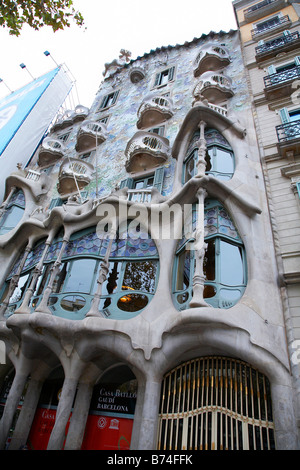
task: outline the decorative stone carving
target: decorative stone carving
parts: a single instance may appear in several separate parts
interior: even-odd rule
[[[129,73],[130,79],[132,83],[137,83],[141,81],[145,76],[145,72],[143,67],[139,66],[134,66],[130,71]]]
[[[103,75],[105,79],[106,79],[112,76],[126,64],[130,63],[131,52],[124,49],[120,49],[120,54],[118,59],[114,59],[112,62],[108,63],[105,64],[105,70],[103,71]]]

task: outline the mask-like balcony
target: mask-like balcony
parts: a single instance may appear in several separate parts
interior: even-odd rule
[[[84,122],[83,123],[78,132],[77,137],[76,150],[79,152],[85,151],[95,147],[107,139],[107,133],[106,126],[102,123],[94,121],[89,120]]]
[[[70,194],[82,189],[90,183],[92,179],[92,174],[94,170],[94,166],[87,162],[74,158],[66,158],[62,163],[59,174],[58,179],[58,184],[57,188],[59,193],[62,195]]]
[[[43,140],[40,148],[38,158],[38,162],[39,166],[44,167],[42,166],[47,166],[56,162],[64,156],[65,147],[62,141],[58,139],[50,138],[52,137],[48,137]]]
[[[63,114],[58,116],[55,123],[54,124],[51,129],[51,132],[55,132],[63,129],[70,126],[74,123],[79,122],[83,120],[88,116],[89,110],[88,108],[81,105],[77,105],[74,110],[66,110]]]
[[[78,122],[83,121],[87,117],[89,112],[89,108],[86,107],[81,105],[77,105],[75,108],[73,116],[73,122]]]
[[[127,145],[125,152],[126,160],[125,168],[128,173],[132,173],[142,171],[146,169],[154,168],[161,165],[167,161],[171,154],[171,150],[169,146],[169,141],[165,138],[155,134],[143,131],[138,131],[130,140]]]
[[[264,78],[265,90],[264,88],[265,95],[267,99],[275,99],[282,98],[288,96],[292,93],[295,80],[299,80],[300,76],[300,66],[293,65],[290,69],[287,69],[283,71],[271,74],[265,77]]]
[[[295,120],[297,121],[292,121],[287,123],[276,126],[276,129],[278,141],[278,150],[281,156],[285,158],[291,155],[299,155],[300,151],[300,120]]]
[[[216,104],[223,101],[226,99],[231,98],[234,94],[232,88],[232,84],[230,79],[224,75],[220,73],[210,71],[202,74],[199,81],[194,90],[193,94],[196,101],[202,99],[202,97],[208,100],[211,104]]]
[[[137,125],[138,129],[147,128],[155,126],[169,119],[173,116],[173,104],[172,100],[168,97],[163,96],[159,95],[152,95],[145,98],[138,111],[138,120]]]
[[[207,71],[216,71],[220,69],[229,65],[230,61],[229,54],[226,48],[216,45],[208,45],[200,48],[202,49],[197,56],[194,63],[194,76],[197,77]]]

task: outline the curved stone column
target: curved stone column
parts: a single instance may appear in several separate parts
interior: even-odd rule
[[[87,420],[89,412],[90,404],[93,392],[93,383],[86,383],[80,382],[78,388],[76,399],[68,433],[66,440],[65,446],[65,450],[80,450],[82,444]]]
[[[135,421],[137,420],[140,422],[135,422],[135,426],[139,431],[138,438],[135,434],[131,448],[135,445],[136,450],[156,450],[156,443],[158,420],[159,405],[160,401],[159,399],[161,391],[161,377],[157,376],[153,374],[149,374],[146,378],[144,386],[141,391],[141,398],[143,398],[143,406],[138,402],[138,408],[135,413]]]
[[[26,367],[18,367],[11,387],[7,398],[3,414],[0,423],[0,449],[4,449],[5,447],[14,416],[21,398],[29,373],[29,369]]]
[[[50,438],[48,444],[47,450],[62,450],[65,438],[65,433],[67,424],[70,417],[71,412],[77,387],[78,378],[66,377],[63,386],[57,410],[56,415],[55,424],[51,433]]]

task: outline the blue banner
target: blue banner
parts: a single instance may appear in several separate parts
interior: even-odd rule
[[[0,155],[1,155],[24,121],[49,85],[60,69],[59,67],[40,77],[6,97],[0,101]]]

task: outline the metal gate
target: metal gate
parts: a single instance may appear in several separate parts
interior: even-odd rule
[[[213,356],[195,359],[182,364],[171,371],[163,378],[158,433],[158,450],[266,450],[275,448],[270,392],[270,388],[268,380],[264,375],[244,362],[230,358]]]

